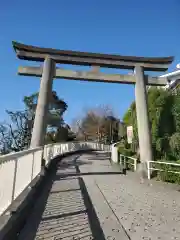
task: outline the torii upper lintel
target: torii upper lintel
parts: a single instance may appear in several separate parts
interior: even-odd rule
[[[38,61],[43,62],[47,56],[50,56],[55,62],[67,64],[95,66],[115,68],[128,69],[133,69],[137,66],[140,66],[144,68],[144,70],[153,71],[166,71],[172,62],[174,58],[173,56],[167,57],[144,57],[130,56],[126,56],[107,54],[96,53],[64,50],[60,50],[49,48],[38,47],[24,44],[13,41],[13,46],[18,58],[25,60]]]

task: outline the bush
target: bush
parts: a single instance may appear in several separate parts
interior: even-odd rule
[[[131,149],[127,149],[121,146],[118,147],[118,152],[123,155],[128,156],[133,156],[135,154]]]
[[[170,141],[170,145],[172,153],[173,156],[178,159],[179,157],[180,159],[180,133],[175,133],[171,136]]]

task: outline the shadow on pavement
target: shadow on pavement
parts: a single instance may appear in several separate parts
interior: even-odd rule
[[[80,187],[81,188],[81,192],[83,197],[84,203],[86,207],[88,217],[90,225],[93,238],[99,240],[105,240],[105,237],[103,231],[101,227],[97,216],[89,195],[84,182],[82,178],[78,178]]]
[[[58,171],[63,166],[59,165],[56,173],[49,181],[45,189],[42,190],[42,194],[40,198],[36,200],[36,204],[31,215],[27,221],[25,225],[17,239],[22,240],[26,239],[27,240],[42,239],[47,240],[52,239],[90,239],[105,240],[105,238],[97,216],[86,187],[84,181],[81,177],[77,176],[72,178],[67,176],[62,179],[59,175]],[[79,166],[84,163],[77,162],[77,157],[71,162],[64,165],[64,170],[72,166],[74,161],[74,174],[80,174]]]
[[[77,176],[77,177],[89,175],[117,175],[124,174],[124,172],[119,170],[120,171],[115,171],[95,172],[84,172],[82,173],[79,168],[80,166],[85,165],[92,165],[91,159],[92,160],[109,160],[109,157],[108,159],[107,154],[102,153],[98,155],[96,155],[98,154],[93,152],[92,154],[98,156],[95,158],[90,158],[88,157],[89,162],[80,160],[78,160],[79,158],[82,154],[80,154],[73,159],[72,161],[60,163],[60,165],[59,165],[61,170],[70,169],[75,167],[76,171],[74,172],[62,172],[62,171],[58,174],[56,176],[56,180],[57,180],[69,177]],[[102,157],[103,155],[104,157],[104,158]]]
[[[59,176],[57,176],[56,180],[64,178],[76,176],[76,177],[79,176],[85,176],[90,175],[88,176],[93,175],[91,176],[96,175],[124,175],[124,173],[122,172],[88,172],[84,173],[78,172],[80,173],[72,173],[66,174],[62,174]]]

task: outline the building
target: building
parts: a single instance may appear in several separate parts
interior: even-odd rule
[[[174,83],[170,85],[168,89],[170,89],[171,90],[173,94],[177,95],[180,94],[180,78],[178,79],[174,82],[172,82]]]
[[[169,80],[169,82],[164,88],[171,91],[175,94],[176,94],[180,93],[180,71],[179,67],[180,69],[180,64],[177,65],[177,70],[176,70],[172,72],[161,76],[162,77],[167,77]]]

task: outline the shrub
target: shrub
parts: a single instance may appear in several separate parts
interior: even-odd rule
[[[118,147],[118,152],[123,155],[128,156],[133,156],[134,154],[134,153],[131,149],[127,149],[121,146]]]
[[[175,133],[171,136],[169,144],[170,144],[171,150],[173,154],[173,155],[176,159],[180,158],[180,133],[176,132],[178,133]]]

